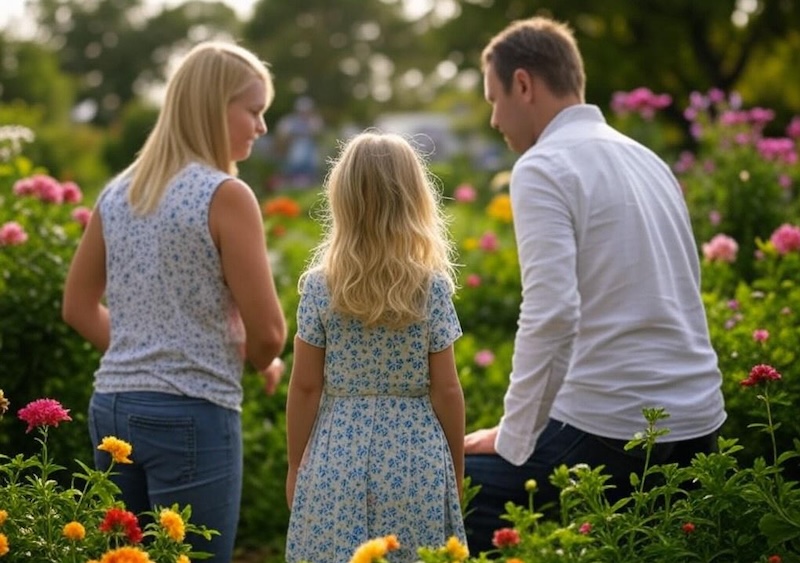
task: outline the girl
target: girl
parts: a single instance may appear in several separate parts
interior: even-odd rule
[[[451,249],[436,192],[420,158],[408,142],[398,135],[364,132],[347,143],[326,182],[329,217],[326,236],[316,252],[310,268],[301,277],[293,365],[287,403],[288,457],[287,498],[291,511],[286,550],[286,561],[324,563],[349,560],[356,548],[370,538],[394,534],[401,544],[392,561],[415,561],[417,547],[442,545],[451,535],[465,541],[459,501],[463,469],[464,400],[455,365],[452,343],[462,334],[452,301],[454,287]]]
[[[221,532],[210,541],[189,536],[195,550],[213,552],[212,563],[231,562],[239,515],[242,478],[241,420],[243,355],[265,375],[267,390],[273,391],[282,370],[278,355],[284,347],[286,327],[268,261],[260,209],[251,188],[236,177],[236,162],[248,158],[254,141],[267,131],[262,115],[273,99],[272,79],[265,65],[255,55],[233,44],[207,41],[192,49],[169,82],[164,108],[137,159],[102,191],[70,268],[63,299],[63,319],[105,354],[96,373],[89,413],[90,434],[95,447],[110,434],[132,443],[134,465],[116,465],[114,477],[128,510],[138,513],[174,503],[192,506],[192,522]],[[95,450],[98,469],[104,469],[110,458]]]

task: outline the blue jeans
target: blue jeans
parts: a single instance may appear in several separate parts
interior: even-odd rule
[[[221,534],[208,541],[196,534],[187,534],[187,541],[192,544],[193,550],[211,552],[215,556],[204,561],[215,563],[229,563],[232,559],[240,511],[243,457],[240,413],[213,404],[205,400],[183,396],[151,392],[127,392],[107,394],[94,393],[89,404],[89,430],[94,447],[96,468],[102,470],[109,466],[110,454],[95,449],[105,436],[114,436],[132,444],[131,464],[116,464],[111,477],[120,488],[127,509],[137,514],[159,507],[169,507],[176,503],[182,508],[191,504],[191,523],[217,530]]]
[[[528,494],[525,490],[525,482],[530,479],[537,480],[537,489],[533,497],[535,510],[556,518],[560,491],[549,482],[550,475],[562,464],[571,467],[582,462],[593,468],[604,465],[603,473],[612,477],[605,483],[614,487],[606,491],[606,497],[611,503],[631,494],[630,475],[633,471],[641,475],[644,468],[645,450],[638,447],[625,452],[625,440],[608,439],[581,431],[567,424],[551,419],[538,440],[535,451],[523,465],[515,466],[498,455],[467,455],[465,461],[465,474],[470,477],[473,485],[481,485],[481,489],[467,508],[468,514],[465,523],[469,550],[472,555],[495,549],[491,542],[495,530],[513,525],[499,516],[506,514],[505,505],[508,500],[523,506],[528,506]],[[696,453],[716,451],[717,431],[707,436],[691,440],[656,444],[651,454],[650,465],[672,463],[687,467]]]

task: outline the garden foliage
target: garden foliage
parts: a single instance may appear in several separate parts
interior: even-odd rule
[[[722,429],[719,453],[698,457],[690,468],[650,466],[644,475],[632,477],[643,486],[617,506],[605,503],[603,468],[562,468],[551,477],[563,490],[559,518],[544,517],[532,487],[529,507],[508,507],[509,528],[496,539],[505,561],[664,561],[679,558],[700,561],[797,561],[800,520],[797,488],[800,424],[791,406],[800,403],[797,356],[800,345],[800,204],[796,194],[800,173],[797,157],[800,116],[780,128],[767,108],[743,108],[737,95],[715,91],[693,94],[683,111],[693,136],[693,149],[668,158],[678,175],[696,233],[704,299],[713,344],[719,356],[728,419]],[[54,397],[69,408],[75,421],[62,429],[48,447],[52,458],[77,461],[82,472],[92,463],[85,413],[99,356],[60,320],[60,300],[64,277],[88,213],[78,186],[49,177],[25,157],[24,146],[32,132],[4,127],[0,141],[0,351],[3,388],[14,409],[40,397]],[[459,184],[452,169],[442,187],[461,266],[456,306],[464,331],[455,351],[466,402],[468,430],[497,423],[509,374],[521,290],[505,171],[489,179],[467,171]],[[245,375],[244,433],[246,466],[239,546],[271,545],[280,553],[288,516],[283,489],[286,466],[284,405],[286,385],[273,397],[264,396],[258,376],[248,369]],[[319,200],[313,192],[293,192],[266,198],[263,211],[275,277],[292,334],[297,300],[297,277],[319,237],[319,226],[313,221]],[[657,112],[673,101],[643,89],[615,96],[610,120],[645,142],[666,146]],[[0,418],[0,451],[36,455],[36,446],[18,429],[15,417]],[[466,560],[462,547],[451,543],[420,554],[424,561]],[[648,448],[660,436],[653,434],[652,419],[670,414],[654,410],[643,414],[643,433],[631,445]],[[743,387],[759,365],[771,366],[782,377]],[[385,548],[381,556],[391,561],[391,540],[373,544]],[[781,136],[767,136],[765,131],[786,130]],[[291,344],[283,356],[291,364]]]

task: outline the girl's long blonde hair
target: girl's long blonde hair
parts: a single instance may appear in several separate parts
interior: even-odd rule
[[[255,79],[263,80],[267,93],[267,107],[272,102],[274,91],[271,75],[265,63],[249,51],[235,44],[219,41],[209,41],[197,45],[187,55],[168,83],[164,105],[153,129],[135,160],[122,174],[132,176],[128,195],[130,204],[136,213],[144,215],[153,211],[158,205],[169,181],[179,170],[191,161],[198,161],[233,175],[237,174],[236,163],[231,159],[227,118],[227,107],[231,100]]]
[[[326,180],[327,204],[324,220],[325,236],[313,255],[310,269],[322,268],[331,296],[331,306],[337,312],[358,318],[368,326],[379,324],[399,328],[424,319],[430,285],[433,275],[442,274],[454,291],[455,268],[452,261],[453,247],[442,210],[439,193],[420,156],[406,139],[398,135],[367,131],[358,135],[346,144]]]

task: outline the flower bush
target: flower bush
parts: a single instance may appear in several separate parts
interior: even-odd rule
[[[607,478],[601,469],[582,465],[556,468],[550,479],[561,491],[557,517],[547,517],[534,506],[537,483],[531,479],[524,485],[529,496],[529,506],[506,505],[505,518],[510,525],[495,531],[492,542],[496,550],[469,556],[467,549],[451,537],[445,546],[419,549],[419,562],[426,563],[502,561],[506,563],[535,562],[615,563],[630,561],[659,563],[678,560],[787,563],[800,561],[800,490],[796,481],[787,480],[783,474],[784,466],[800,457],[800,441],[795,440],[794,449],[777,455],[775,435],[778,425],[773,421],[769,391],[783,378],[771,365],[755,365],[740,384],[742,390],[753,390],[766,409],[766,422],[750,426],[767,434],[773,452],[769,459],[757,458],[751,467],[740,466],[736,455],[742,450],[736,439],[719,438],[719,452],[696,456],[689,467],[646,465],[642,475],[631,474],[632,494],[610,505],[605,496]],[[646,430],[628,442],[625,449],[644,448],[647,459],[659,438],[669,432],[658,422],[669,417],[661,408],[643,410]],[[386,552],[376,553],[359,548],[351,563],[371,563],[391,561]],[[373,553],[371,559],[363,553]]]
[[[217,532],[190,524],[191,507],[160,507],[145,516],[149,521],[142,526],[138,516],[126,510],[117,498],[119,490],[110,478],[116,464],[131,463],[132,447],[126,442],[111,436],[104,438],[98,449],[111,455],[111,466],[105,471],[94,470],[79,461],[81,469],[73,474],[69,486],[63,488],[53,477],[64,469],[55,462],[48,448],[49,430],[72,420],[68,411],[56,400],[45,398],[34,401],[18,410],[18,418],[27,424],[26,433],[38,431],[39,454],[29,457],[19,454],[13,457],[0,454],[0,558],[12,562],[41,563],[189,563],[191,559],[203,559],[208,554],[191,552],[191,547],[185,540],[187,532],[209,538]],[[10,402],[0,389],[0,418],[7,412]]]

